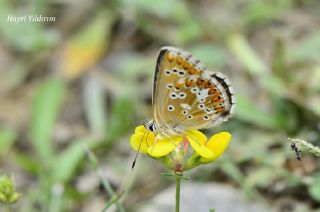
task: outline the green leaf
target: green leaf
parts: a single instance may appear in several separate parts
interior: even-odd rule
[[[84,89],[84,103],[86,115],[90,128],[93,134],[98,136],[102,136],[105,134],[106,124],[106,116],[105,112],[106,108],[105,101],[104,90],[102,84],[102,83],[96,76],[92,75],[87,78]]]
[[[243,65],[247,68],[248,72],[254,75],[256,75],[265,74],[267,71],[267,67],[263,61],[262,61],[251,47],[245,37],[241,34],[236,33],[232,35],[231,35],[227,41],[228,46],[231,50]]]
[[[277,121],[277,119],[271,114],[262,111],[252,102],[246,97],[241,95],[237,95],[237,104],[236,113],[237,117],[241,119],[258,125],[264,127],[273,129],[277,129],[279,127]]]
[[[319,202],[320,202],[320,181],[318,180],[316,180],[308,186],[308,192],[313,199]]]
[[[0,129],[0,155],[2,155],[6,153],[10,148],[15,140],[17,136],[17,135],[12,129],[6,128],[2,128],[4,129]]]
[[[114,104],[112,105],[111,112],[111,116],[110,123],[108,128],[107,135],[108,139],[112,140],[115,138],[128,130],[130,125],[129,125],[132,119],[133,115],[133,105],[127,94],[121,94],[114,100]]]
[[[18,153],[20,154],[15,154],[15,157],[13,158],[16,164],[17,164],[28,172],[35,175],[39,173],[41,170],[40,164],[36,159],[31,156],[21,152]]]
[[[256,53],[250,45],[245,37],[242,34],[236,33],[231,35],[227,41],[229,47],[233,53],[238,59],[239,61],[244,67],[246,71],[261,81],[262,86],[272,93],[278,96],[284,96],[286,90],[285,87],[280,79],[270,74],[270,69],[264,62]]]
[[[36,92],[32,107],[31,132],[31,140],[36,152],[40,158],[48,162],[52,159],[54,153],[54,149],[51,138],[52,134],[53,127],[56,120],[63,100],[65,89],[64,83],[60,80],[51,78],[43,82],[39,87]]]
[[[280,38],[276,38],[274,44],[274,55],[272,59],[272,69],[275,74],[276,75],[280,77],[284,80],[288,79],[290,76],[287,71],[286,66],[286,48],[284,40]]]
[[[73,141],[71,145],[58,156],[54,163],[53,171],[52,172],[54,176],[53,175],[53,179],[54,181],[63,182],[67,182],[73,175],[81,161],[85,156],[85,152],[83,147],[83,143],[87,143],[89,145],[95,142],[94,141],[93,139],[85,138],[83,139]]]

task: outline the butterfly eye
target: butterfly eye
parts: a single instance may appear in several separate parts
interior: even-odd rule
[[[151,125],[147,128],[152,132],[154,131],[154,127],[155,126]]]

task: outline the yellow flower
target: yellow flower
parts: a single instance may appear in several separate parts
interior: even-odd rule
[[[181,141],[183,139],[179,136],[176,136],[164,137],[159,134],[156,135],[152,132],[147,131],[143,125],[139,125],[135,130],[135,133],[131,136],[130,143],[132,148],[137,151],[139,150],[141,153],[148,154],[153,157],[159,157],[164,156],[172,152],[177,146]]]
[[[164,137],[159,134],[147,131],[143,125],[136,127],[135,132],[131,137],[130,142],[133,149],[142,153],[147,154],[153,157],[158,158],[169,154],[173,151],[181,146],[180,143],[183,139],[185,135],[177,136]],[[196,155],[200,156],[199,161],[201,163],[208,163],[213,161],[220,157],[224,152],[228,146],[231,139],[231,134],[227,132],[223,132],[216,134],[210,138],[208,142],[205,135],[199,131],[195,130],[188,130],[185,134],[186,139],[190,144],[194,150]]]
[[[202,163],[209,163],[216,160],[217,159],[224,153],[228,146],[231,140],[231,134],[227,132],[221,132],[220,133],[213,135],[207,143],[206,140],[199,140],[195,141],[194,139],[190,139],[189,142],[195,152],[201,156],[200,161]]]

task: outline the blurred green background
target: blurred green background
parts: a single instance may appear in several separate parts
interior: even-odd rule
[[[316,0],[216,0],[190,0],[186,1],[172,0],[151,1],[147,0],[102,0],[98,1],[46,0],[1,0],[0,7],[0,174],[13,175],[22,199],[13,207],[14,211],[102,211],[112,196],[105,190],[110,185],[121,198],[121,205],[128,211],[136,211],[155,195],[174,183],[173,179],[159,175],[166,169],[162,165],[146,156],[140,156],[135,171],[130,171],[135,152],[130,148],[129,140],[134,128],[152,117],[151,99],[154,70],[158,51],[162,46],[171,45],[186,49],[205,63],[209,69],[222,72],[230,78],[234,86],[237,99],[235,117],[226,123],[204,132],[209,135],[223,130],[231,132],[233,137],[229,150],[215,163],[185,173],[196,182],[213,182],[231,185],[240,190],[251,202],[261,202],[276,211],[312,211],[320,208],[320,175],[318,158],[303,152],[301,162],[296,160],[287,137],[300,138],[320,146],[320,2]],[[10,14],[14,16],[37,15],[56,17],[54,22],[37,21],[16,23],[6,21]],[[88,158],[84,150],[85,145],[94,153],[95,157]]]

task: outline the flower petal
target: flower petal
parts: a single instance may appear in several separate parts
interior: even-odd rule
[[[199,131],[195,130],[191,130],[193,131],[188,131],[188,132],[187,136],[190,144],[196,153],[205,158],[210,158],[214,157],[214,153],[208,148],[207,148],[205,144],[207,139],[205,135]]]
[[[191,139],[196,141],[202,144],[205,144],[207,140],[207,137],[201,132],[197,130],[188,130],[187,132],[186,130],[186,134],[189,140],[190,139]]]
[[[224,153],[228,146],[231,140],[231,134],[227,132],[223,132],[216,134],[210,138],[210,139],[206,145],[214,154],[214,156],[209,158],[201,158],[200,162],[206,163],[211,162],[217,159]]]
[[[150,132],[145,129],[143,125],[136,127],[135,132],[132,136],[131,135],[130,142],[131,146],[134,150],[139,151],[142,153],[147,154],[148,148],[149,147],[154,144],[155,137],[154,133]]]
[[[135,133],[140,133],[138,132],[142,133],[147,132],[147,131],[143,125],[141,125],[135,128]]]
[[[153,157],[160,157],[168,154],[172,152],[182,140],[181,136],[172,136],[169,138],[158,135],[155,140],[154,144],[148,148],[148,154]]]

